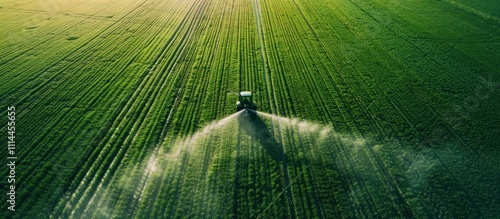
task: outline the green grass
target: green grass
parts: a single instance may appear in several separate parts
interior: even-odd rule
[[[180,0],[112,1],[62,1],[7,1],[0,3],[0,108],[16,106],[16,156],[16,212],[1,213],[7,218],[215,218],[352,218],[397,217],[493,218],[499,215],[499,151],[497,147],[499,124],[500,52],[499,4],[493,1],[476,5],[475,1],[318,0],[235,1],[219,0],[189,1]],[[254,90],[259,111],[278,116],[273,119],[261,113],[251,121],[242,115],[216,122],[234,113],[237,97],[227,91]],[[1,116],[0,129],[7,137],[7,117]],[[1,212],[7,211],[8,203],[3,201]],[[1,180],[1,189],[9,186],[6,180]],[[1,175],[8,176],[7,168],[2,168]]]
[[[456,1],[451,1],[449,2],[471,13],[477,13],[481,16],[489,17],[487,18],[491,19],[494,17],[498,20],[500,16],[500,8],[498,7],[498,3],[494,1],[484,1],[478,2],[480,1],[466,0],[454,0]],[[457,3],[459,4],[454,4]]]

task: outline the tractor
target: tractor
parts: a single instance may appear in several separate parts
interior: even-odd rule
[[[242,91],[240,92],[239,93],[239,100],[236,104],[236,110],[237,112],[244,109],[257,110],[257,106],[255,102],[252,101],[252,92],[250,91]]]

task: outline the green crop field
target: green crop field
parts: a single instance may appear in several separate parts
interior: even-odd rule
[[[0,218],[499,218],[500,209],[500,2],[493,0],[122,0],[3,0],[0,4],[0,85],[1,191]],[[258,112],[243,110],[236,113],[237,91],[252,91]]]

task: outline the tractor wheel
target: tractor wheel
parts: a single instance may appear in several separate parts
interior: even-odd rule
[[[255,111],[257,110],[257,105],[254,103],[253,102],[250,108]]]
[[[236,108],[236,112],[238,112],[244,109],[244,107],[240,104],[238,104]]]

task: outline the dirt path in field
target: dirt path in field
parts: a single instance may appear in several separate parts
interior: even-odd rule
[[[261,14],[260,4],[259,4],[258,0],[255,0],[254,5],[254,10],[255,12],[257,29],[259,41],[259,45],[262,61],[263,81],[264,81],[266,90],[268,94],[267,93],[267,98],[272,109],[273,104],[276,108],[276,97],[273,91],[273,97],[270,96],[271,94],[269,87],[269,84],[267,78],[267,58],[265,49],[264,30],[261,19],[262,15]],[[275,101],[271,101],[272,98]],[[271,87],[272,85],[272,80],[271,82]]]
[[[277,109],[277,100],[276,95],[274,91],[274,85],[272,79],[267,80],[267,63],[265,47],[264,30],[262,23],[262,17],[260,5],[258,0],[255,0],[254,5],[259,42],[260,51],[262,59],[263,80],[264,80],[266,90],[268,94],[269,105],[271,106],[271,112],[273,112],[273,105],[276,112],[275,112],[279,117],[279,113]],[[281,159],[283,166],[283,172],[285,183],[285,188],[282,193],[279,194],[277,198],[283,194],[286,190],[287,201],[288,199],[290,210],[290,214],[291,218],[295,218],[295,210],[292,196],[292,192],[290,186],[290,180],[287,161],[285,148],[283,144],[284,143],[283,134],[279,122],[277,125],[273,124],[272,125],[278,127],[279,138],[281,141],[281,146],[283,149],[283,158]],[[260,216],[264,212],[267,208],[259,215]],[[272,92],[272,97],[270,96]],[[270,100],[273,99],[273,101]]]

